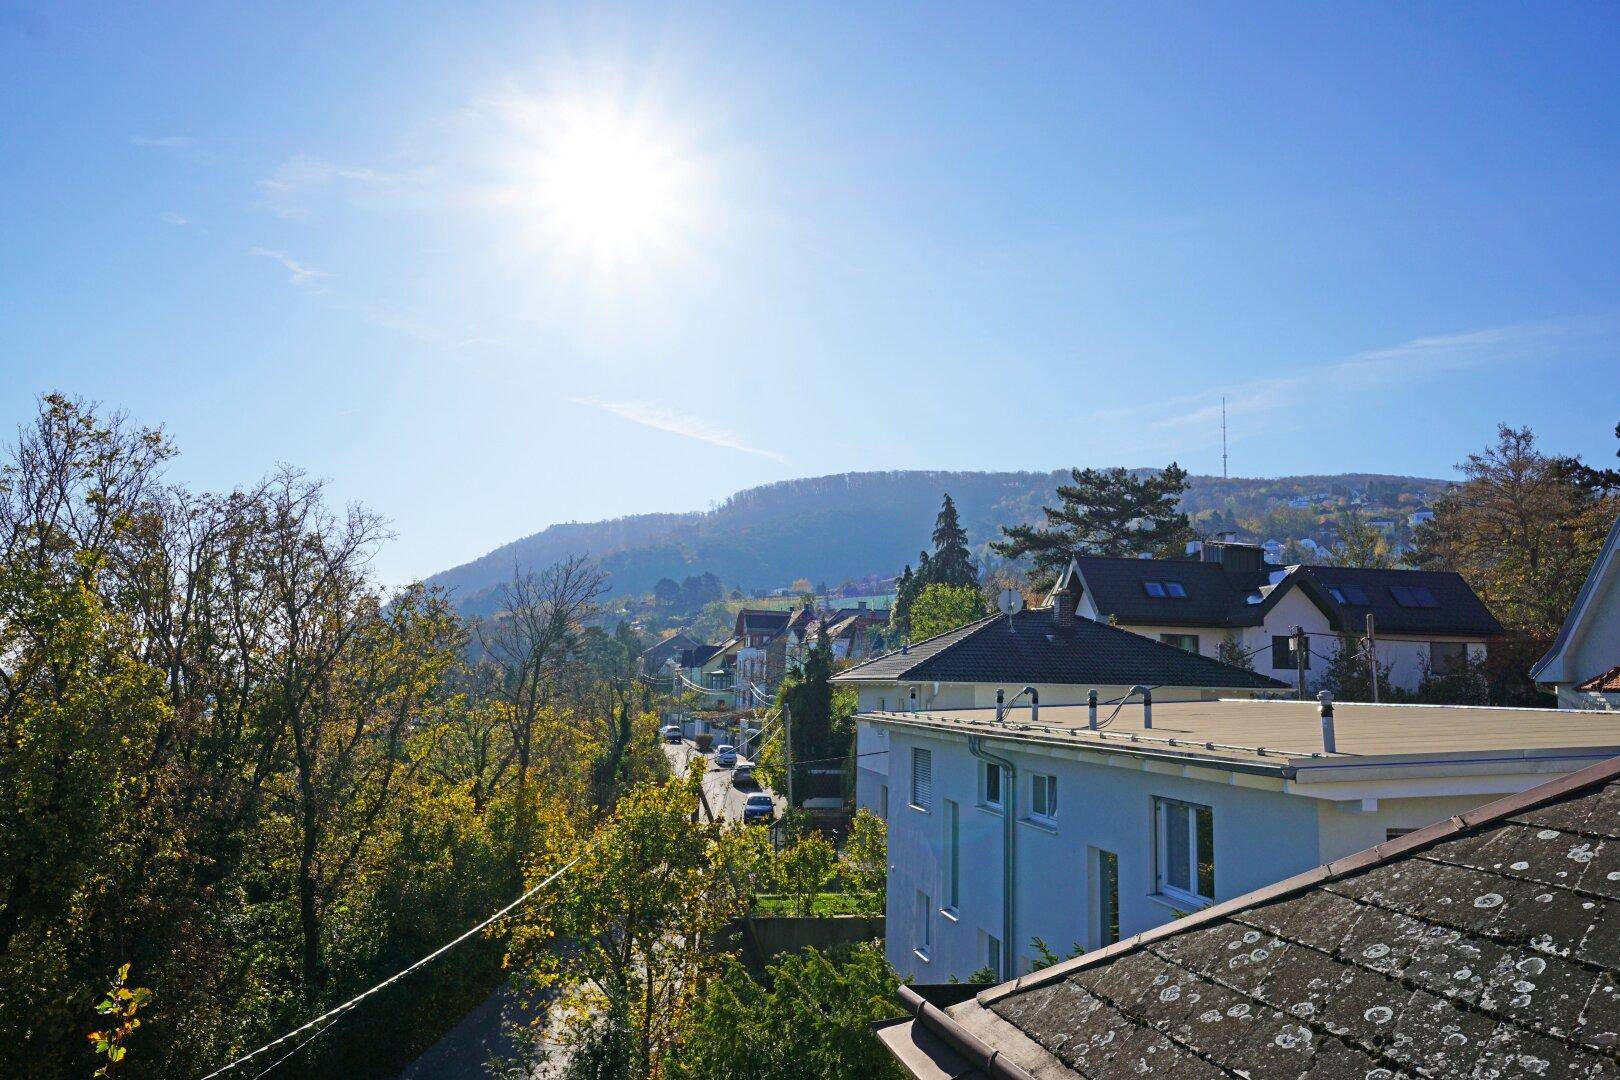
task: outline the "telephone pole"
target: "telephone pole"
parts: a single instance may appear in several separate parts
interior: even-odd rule
[[[1295,657],[1297,684],[1297,695],[1299,700],[1306,700],[1306,671],[1308,658],[1306,633],[1301,626],[1295,625],[1292,634]]]

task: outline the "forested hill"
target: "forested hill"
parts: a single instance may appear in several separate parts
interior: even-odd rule
[[[610,572],[614,593],[646,593],[659,578],[714,572],[729,588],[781,587],[798,578],[834,584],[873,573],[895,573],[926,545],[943,492],[951,493],[975,548],[998,536],[1001,525],[1035,520],[1067,473],[906,471],[853,473],[778,482],[741,491],[713,511],[638,515],[602,522],[561,524],[505,545],[476,560],[434,576],[429,582],[451,588],[464,611],[488,612],[493,588],[511,576],[514,567],[542,567],[571,554],[589,554]],[[1362,496],[1369,516],[1400,513],[1432,500],[1445,488],[1444,480],[1361,474],[1263,479],[1193,477],[1183,507],[1204,521],[1280,539],[1314,536],[1325,506],[1289,507],[1289,500],[1326,494],[1336,500]]]

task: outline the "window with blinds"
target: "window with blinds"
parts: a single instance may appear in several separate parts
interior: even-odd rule
[[[926,811],[931,808],[932,790],[932,758],[931,749],[913,748],[911,754],[911,805]]]

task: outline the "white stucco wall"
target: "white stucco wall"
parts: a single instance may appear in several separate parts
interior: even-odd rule
[[[1028,814],[1032,771],[1058,777],[1058,810],[1054,828],[1016,820],[1016,961],[1020,974],[1035,960],[1031,940],[1038,936],[1060,955],[1099,945],[1093,870],[1096,848],[1118,857],[1120,934],[1125,937],[1168,921],[1176,910],[1154,895],[1154,797],[1175,798],[1212,807],[1216,900],[1225,900],[1385,840],[1389,828],[1415,828],[1481,804],[1487,797],[1386,800],[1355,812],[1298,795],[1085,762],[1046,754],[1014,742],[991,739],[988,750],[1013,762],[1018,771],[1017,816]],[[985,965],[985,935],[1002,938],[1003,815],[980,805],[980,767],[963,738],[892,729],[887,774],[872,773],[871,786],[889,785],[889,854],[887,956],[900,974],[923,984],[965,977]],[[945,800],[958,803],[960,828],[959,902],[953,915],[941,912],[946,896]],[[932,749],[933,798],[926,811],[909,805],[912,747]],[[930,896],[931,947],[920,956],[916,904],[919,890]]]
[[[1568,678],[1559,682],[1561,705],[1566,691],[1620,663],[1620,573],[1613,573],[1598,582],[1583,609],[1583,616],[1564,652],[1565,658],[1562,667]]]

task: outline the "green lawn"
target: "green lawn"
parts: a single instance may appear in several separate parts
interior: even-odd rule
[[[821,917],[882,913],[882,898],[839,892],[822,892],[815,896],[812,906],[811,915]],[[762,916],[784,916],[798,914],[794,909],[795,897],[783,894],[755,894],[751,914]]]

